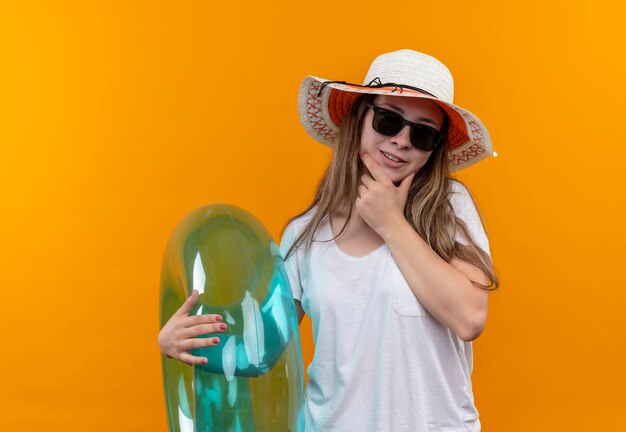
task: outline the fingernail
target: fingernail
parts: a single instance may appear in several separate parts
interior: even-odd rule
[[[227,327],[226,324],[221,324],[220,327],[221,330],[226,330]]]
[[[215,337],[217,338],[213,338],[213,342],[216,344],[220,343],[219,342],[219,338]]]
[[[215,317],[216,321],[222,321],[222,317],[218,315],[218,316]]]

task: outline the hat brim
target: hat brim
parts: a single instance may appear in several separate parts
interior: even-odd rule
[[[438,104],[446,113],[451,121],[448,132],[448,149],[450,169],[455,171],[468,167],[489,156],[494,155],[490,135],[488,131],[479,118],[470,112],[456,105],[442,101],[433,96],[410,89],[400,89],[396,87],[384,87],[370,88],[341,83],[327,83],[318,98],[322,84],[328,80],[308,75],[301,84],[298,97],[298,109],[300,120],[306,132],[317,141],[332,148],[342,122],[358,98],[363,94],[389,95],[404,97],[413,97],[429,99]]]

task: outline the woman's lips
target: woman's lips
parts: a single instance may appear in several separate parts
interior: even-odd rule
[[[406,163],[404,162],[397,162],[390,159],[385,156],[383,151],[381,149],[380,154],[383,164],[384,164],[389,167],[393,168],[397,168],[401,167]]]

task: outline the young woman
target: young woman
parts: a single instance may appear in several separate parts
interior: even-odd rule
[[[453,79],[445,65],[434,58],[408,49],[381,55],[374,60],[362,85],[306,77],[299,94],[299,114],[305,130],[315,139],[333,148],[333,158],[308,209],[288,221],[281,243],[299,320],[305,313],[312,319],[315,344],[315,356],[309,368],[305,410],[307,431],[480,431],[480,424],[471,388],[472,340],[479,336],[486,323],[488,291],[500,286],[491,263],[487,238],[471,195],[461,183],[451,178],[450,172],[472,165],[493,153],[488,132],[476,116],[453,104]],[[194,364],[204,360],[190,355],[188,350],[202,345],[181,330],[186,311],[198,296],[195,292],[158,336],[163,354]],[[220,323],[209,321],[202,323],[204,333],[218,332]]]

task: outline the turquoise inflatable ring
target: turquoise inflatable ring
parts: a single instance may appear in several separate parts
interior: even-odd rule
[[[228,327],[227,331],[204,336],[221,338],[218,345],[191,351],[193,355],[207,357],[207,364],[193,366],[162,356],[163,374],[168,423],[171,432],[195,432],[304,431],[303,404],[303,366],[297,319],[289,283],[278,247],[262,224],[251,214],[239,208],[223,204],[211,204],[192,212],[178,225],[169,239],[163,259],[161,281],[161,327],[165,324],[195,289],[201,294],[191,314],[220,314]]]

